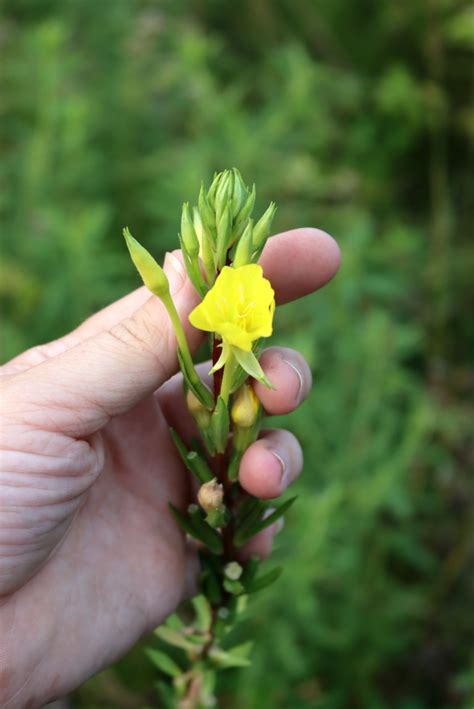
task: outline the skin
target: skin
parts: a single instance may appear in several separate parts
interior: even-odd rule
[[[124,654],[140,637],[158,625],[194,587],[198,561],[168,511],[168,500],[183,509],[189,499],[189,481],[167,433],[171,424],[186,439],[192,432],[192,423],[184,405],[176,361],[174,335],[162,304],[142,287],[98,313],[65,337],[21,354],[1,369],[3,423],[0,433],[0,702],[2,708],[36,707],[64,695]],[[339,267],[339,250],[333,239],[322,231],[306,228],[277,235],[269,241],[260,261],[276,292],[277,304],[310,294],[330,280]],[[296,439],[287,431],[268,430],[245,452],[240,469],[240,482],[248,492],[268,499],[279,496],[301,471],[302,454]],[[311,390],[311,371],[301,355],[289,349],[272,347],[264,352],[260,361],[275,390],[255,384],[255,390],[269,415],[293,411]],[[197,347],[203,335],[188,325],[188,315],[198,299],[185,275],[179,252],[172,252],[164,261],[172,292],[192,350]],[[275,528],[271,528],[249,542],[243,553],[268,554]]]

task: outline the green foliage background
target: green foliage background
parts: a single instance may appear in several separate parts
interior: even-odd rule
[[[239,3],[196,0],[3,0],[1,26],[0,135],[2,359],[64,333],[97,309],[138,285],[120,234],[124,224],[157,256],[175,246],[181,202],[196,196],[200,180],[225,167],[238,166],[248,182],[257,182],[259,209],[272,199],[278,203],[277,230],[314,224],[337,236],[344,258],[339,276],[324,292],[278,311],[275,342],[300,348],[313,365],[315,391],[302,410],[283,422],[295,431],[305,447],[306,470],[297,487],[301,497],[289,517],[276,554],[286,566],[283,578],[254,604],[254,618],[245,631],[258,635],[252,668],[243,674],[229,673],[220,686],[220,706],[246,709],[355,707],[413,709],[474,706],[474,512],[473,454],[469,444],[469,415],[472,426],[473,278],[474,264],[469,146],[474,135],[471,76],[474,23],[471,4],[452,0],[413,0],[402,3],[340,0],[243,0]],[[124,660],[86,685],[74,698],[74,706],[88,708],[151,706],[153,672],[139,647]]]

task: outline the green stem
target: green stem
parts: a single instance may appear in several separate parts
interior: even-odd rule
[[[220,392],[220,395],[226,405],[228,404],[232,382],[235,371],[236,365],[236,360],[231,350],[224,368],[224,370]]]
[[[185,335],[183,327],[174,303],[169,292],[161,296],[161,299],[167,310],[173,326],[180,351],[188,372],[196,383],[201,382],[196,371]]]

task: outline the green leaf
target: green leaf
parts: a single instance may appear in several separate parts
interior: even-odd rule
[[[206,597],[202,594],[194,597],[191,601],[196,614],[196,626],[201,632],[206,632],[210,629],[212,622],[212,609],[210,604]]]
[[[260,520],[251,526],[246,526],[237,530],[234,536],[234,544],[237,546],[241,546],[256,534],[274,523],[289,509],[296,499],[296,495],[283,503],[269,515],[265,518]]]
[[[150,648],[146,648],[145,652],[157,668],[164,673],[172,677],[177,677],[184,671],[167,655],[163,652]]]
[[[253,351],[247,352],[237,347],[232,347],[232,350],[237,361],[242,368],[249,375],[264,384],[269,388],[274,389],[273,385],[271,383],[267,378],[264,373]]]
[[[177,613],[174,613],[168,617],[164,623],[167,627],[177,630],[179,630],[185,627],[185,625]]]
[[[250,665],[250,660],[247,658],[251,651],[253,643],[249,641],[228,650],[227,651],[220,648],[210,648],[209,657],[216,666],[222,669],[238,667],[245,667]]]
[[[204,483],[209,481],[213,479],[213,474],[206,461],[195,451],[190,451],[186,457],[186,461],[187,466],[191,471],[197,477],[200,482]]]
[[[190,520],[192,527],[203,543],[215,554],[222,554],[223,550],[223,541],[221,535],[206,522],[200,509],[197,505],[191,505],[188,509],[190,516]]]
[[[262,590],[267,587],[274,583],[280,576],[283,570],[282,567],[275,567],[275,568],[259,577],[258,577],[249,583],[245,585],[245,592],[250,594]]]
[[[182,649],[188,652],[195,653],[198,649],[206,644],[207,638],[203,636],[195,635],[184,635],[180,632],[172,629],[165,626],[161,626],[154,631],[155,635],[165,642],[171,645]]]

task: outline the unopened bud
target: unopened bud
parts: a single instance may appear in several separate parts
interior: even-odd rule
[[[253,220],[249,219],[246,227],[238,242],[233,260],[233,266],[236,268],[250,263],[252,258],[253,250]]]
[[[217,188],[215,199],[216,222],[219,223],[224,212],[232,199],[233,185],[233,172],[227,169],[222,175]]]
[[[197,497],[200,507],[206,512],[221,508],[223,505],[224,493],[222,484],[218,483],[216,477],[212,480],[205,483],[199,488]]]
[[[198,237],[194,228],[193,221],[191,215],[189,204],[185,203],[182,208],[181,229],[181,237],[184,248],[190,257],[196,257],[199,253],[200,246]]]
[[[131,234],[127,226],[123,231],[127,246],[129,250],[131,258],[139,273],[145,286],[153,293],[159,297],[166,296],[169,292],[169,285],[168,280],[162,268],[151,255]]]
[[[224,568],[224,575],[229,579],[234,581],[239,579],[242,574],[243,569],[241,565],[237,562],[233,561],[226,564]]]
[[[258,416],[260,404],[258,399],[251,385],[245,383],[240,388],[234,397],[233,404],[231,410],[231,417],[234,424],[239,427],[244,428],[251,428],[255,423]]]
[[[211,419],[211,413],[194,394],[191,389],[188,389],[186,396],[186,401],[187,407],[197,424],[199,428],[203,428],[205,429],[209,427]]]
[[[232,214],[234,219],[235,219],[248,196],[248,191],[240,173],[238,169],[233,168],[234,182],[233,186],[232,203]]]
[[[271,226],[276,210],[275,203],[271,202],[268,208],[256,224],[255,224],[253,232],[254,244],[256,248],[262,248],[270,233]]]

